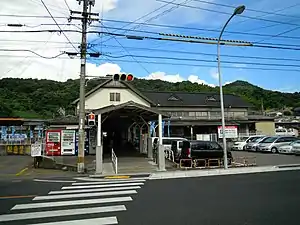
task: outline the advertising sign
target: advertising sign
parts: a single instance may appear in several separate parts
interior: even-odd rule
[[[87,131],[85,131],[85,155],[88,155],[89,153],[89,132]],[[78,141],[79,137],[78,132],[77,130],[75,134],[76,135],[75,148],[75,155],[78,155]]]
[[[31,147],[31,156],[33,157],[42,156],[42,144],[32,144]]]
[[[61,155],[75,155],[75,130],[62,130],[61,135],[62,133],[61,146]]]
[[[47,130],[46,133],[46,148],[45,146],[46,151],[46,155],[49,156],[60,156],[61,154],[61,130]]]
[[[225,137],[228,138],[238,138],[238,127],[236,126],[225,126]],[[222,126],[218,126],[218,137],[221,138],[223,137],[222,130]]]

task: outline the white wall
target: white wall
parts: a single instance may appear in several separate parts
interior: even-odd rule
[[[125,103],[129,101],[133,101],[134,102],[145,106],[150,107],[150,104],[142,98],[137,95],[132,91],[128,89],[123,88],[119,88],[115,87],[117,88],[104,88],[97,91],[87,97],[85,101],[85,106],[86,110],[90,110],[97,109],[112,105],[116,105]],[[110,99],[110,93],[111,93],[114,92],[120,93],[120,102],[111,102]],[[77,109],[79,109],[79,105],[77,103]]]

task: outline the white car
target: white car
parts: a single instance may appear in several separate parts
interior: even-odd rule
[[[264,135],[253,135],[255,136],[246,137],[240,141],[234,142],[233,147],[232,145],[232,150],[245,150],[244,148],[247,143],[254,141],[260,138],[264,137]]]
[[[300,157],[300,140],[298,140],[294,142],[293,146],[292,151],[295,155],[299,155]]]

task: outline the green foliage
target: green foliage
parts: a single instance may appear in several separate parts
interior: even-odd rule
[[[79,80],[69,80],[65,82],[60,82],[49,80],[25,79],[18,79],[6,78],[0,80],[0,116],[18,116],[28,118],[51,118],[58,115],[57,111],[60,107],[65,109],[67,114],[74,114],[74,108],[70,103],[79,97]],[[224,92],[238,95],[253,104],[255,108],[260,109],[262,101],[266,109],[272,109],[286,107],[293,107],[300,106],[300,93],[282,93],[275,91],[266,90],[243,81],[238,81],[224,86]],[[200,85],[186,81],[182,82],[174,83],[158,80],[151,80],[135,79],[131,84],[139,90],[162,91],[202,92],[211,92],[218,93],[219,89],[205,85]],[[86,91],[88,91],[104,81],[100,79],[93,79],[87,83]]]

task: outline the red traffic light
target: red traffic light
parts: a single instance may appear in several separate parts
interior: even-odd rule
[[[92,113],[88,115],[88,119],[91,120],[95,120],[95,114]]]
[[[127,77],[127,81],[133,81],[134,78],[132,74],[128,74]]]

